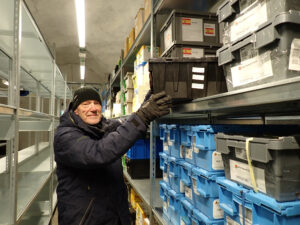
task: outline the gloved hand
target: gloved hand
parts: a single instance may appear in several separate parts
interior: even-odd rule
[[[160,117],[168,114],[171,106],[171,98],[168,94],[167,96],[164,90],[161,92],[156,94],[152,94],[150,98],[140,107],[136,113],[146,125],[149,125],[151,121],[152,121]]]

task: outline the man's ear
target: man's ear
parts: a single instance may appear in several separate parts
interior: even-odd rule
[[[78,108],[73,112],[77,115],[79,115],[78,110]]]

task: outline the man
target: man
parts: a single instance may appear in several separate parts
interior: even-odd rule
[[[141,135],[145,133],[149,124],[153,120],[169,113],[171,98],[163,92],[153,95],[146,101],[136,113],[133,113],[122,125],[119,121],[105,119],[101,114],[101,102],[99,94],[93,89],[88,87],[84,87],[75,91],[73,99],[65,113],[60,117],[60,124],[57,129],[54,140],[55,160],[57,164],[57,169],[58,185],[57,189],[58,201],[58,215],[60,225],[120,225],[130,225],[127,191],[124,181],[121,161],[121,157],[136,141]]]

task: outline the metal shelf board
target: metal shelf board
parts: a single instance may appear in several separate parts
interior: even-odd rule
[[[0,116],[1,114],[8,115],[13,115],[14,113],[15,107],[10,106],[2,104],[0,104]]]
[[[161,225],[168,225],[168,222],[163,219],[163,211],[162,207],[157,207],[153,209],[153,212],[157,222]]]
[[[130,184],[136,192],[141,198],[143,202],[147,204],[147,205],[150,210],[150,190],[151,186],[150,183],[150,179],[131,179],[130,175],[126,172],[128,171],[123,171],[126,179]],[[160,207],[162,206],[162,202],[160,198],[159,185],[159,181],[161,181],[161,178],[156,178],[155,185],[155,189],[154,193],[156,194],[154,200],[154,206],[152,207]]]
[[[37,120],[32,119],[28,120],[29,119],[25,120],[20,120],[19,125],[19,131],[50,131],[52,128],[52,123],[51,119],[46,120],[44,119],[35,119]]]
[[[172,111],[168,116],[164,117],[164,119],[188,119],[197,118],[200,114],[204,118],[206,114],[212,117],[217,117],[229,115],[236,117],[240,115],[247,116],[252,116],[271,114],[285,114],[287,113],[295,115],[299,114],[300,104],[300,77],[293,78],[268,84],[258,86],[236,91],[229,92],[217,95],[193,100],[192,102],[173,106]]]
[[[19,112],[20,120],[33,120],[33,121],[37,119],[37,118],[44,119],[50,119],[54,116],[45,113],[34,111],[26,109],[20,109]]]

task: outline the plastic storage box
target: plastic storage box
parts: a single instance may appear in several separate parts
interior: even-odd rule
[[[178,10],[173,10],[169,17],[167,18],[166,22],[162,27],[160,31],[160,41],[162,52],[168,51],[170,47],[171,47],[175,44],[199,45],[206,46],[220,46],[219,33],[219,26],[216,14],[199,12],[194,11]]]
[[[217,53],[219,61],[219,65],[224,65],[224,70],[226,78],[227,87],[229,91],[260,85],[298,76],[300,75],[299,50],[298,46],[300,45],[300,12],[292,11],[291,12],[279,14],[272,21],[256,31],[250,36],[232,45],[227,45],[218,50]]]
[[[173,225],[180,225],[180,211],[181,199],[184,198],[184,194],[178,193],[175,191],[171,189],[169,189],[168,192],[169,198],[168,213],[170,220]]]
[[[169,183],[169,158],[167,154],[163,152],[158,154],[160,155],[160,168],[162,171],[163,180],[167,183]]]
[[[200,46],[182,45],[180,45],[176,44],[178,45],[174,45],[167,51],[165,51],[164,55],[161,56],[164,57],[171,57],[190,58],[195,58],[212,57],[216,57],[216,52],[219,47],[208,46],[204,46],[198,47]]]
[[[163,152],[164,152],[169,155],[170,155],[171,151],[171,147],[172,143],[170,140],[170,133],[166,124],[161,124],[159,125],[160,129],[160,138],[163,142]]]
[[[227,90],[222,68],[217,66],[217,58],[212,57],[210,58],[203,58],[199,59],[195,58],[157,58],[149,60],[150,82],[153,93],[164,91],[172,97],[173,102],[193,100],[192,99],[208,96],[228,91]]]
[[[217,151],[222,154],[225,170],[226,178],[237,182],[247,187],[252,188],[256,184],[258,191],[265,193],[279,201],[290,201],[299,199],[300,187],[300,136],[289,136],[269,138],[256,138],[250,139],[248,137],[233,135],[226,135],[222,133],[216,134]],[[248,151],[252,162],[250,167],[248,164],[246,149],[246,143],[249,143]],[[255,182],[251,180],[249,167],[253,168],[254,178]]]
[[[230,181],[226,179],[217,179],[217,183],[219,184],[220,200],[220,206],[225,212],[227,223],[229,217],[232,223],[233,220],[239,224],[243,224],[243,220],[247,224],[281,225],[285,224],[288,225],[294,225],[299,224],[300,218],[300,201],[278,202],[273,198],[261,193],[256,193],[251,190],[248,190],[239,185],[234,182]]]
[[[128,174],[129,174],[132,179],[145,179],[150,177],[150,160],[148,159],[130,159],[127,157],[125,157],[126,166]],[[162,176],[162,172],[160,169],[160,164],[159,159],[156,159],[156,176],[157,178],[161,178]]]
[[[250,0],[226,0],[219,8],[217,12],[218,16],[219,22],[225,22],[224,44],[231,43],[237,40],[246,36],[255,31],[262,26],[268,21],[272,20],[273,18],[281,13],[290,11],[291,10],[300,10],[300,2],[296,0],[256,0],[258,1]]]
[[[136,141],[136,142],[129,150],[126,154],[126,156],[130,159],[149,159],[150,157],[150,139],[140,139]],[[156,155],[158,159],[158,157],[160,152],[162,152],[163,146],[163,145],[162,141],[158,138],[156,138]]]
[[[170,135],[171,148],[170,149],[170,155],[173,156],[177,158],[182,158],[180,153],[181,147],[181,141],[180,134],[180,130],[178,125],[167,125],[168,130]]]
[[[165,182],[164,181],[160,181],[160,197],[163,202],[163,215],[164,219],[168,222],[169,220],[168,207],[169,209],[169,195],[168,193],[170,189],[169,185]]]
[[[192,220],[193,208],[194,208],[192,204],[184,198],[181,199],[180,212],[180,224],[191,225],[192,225]]]
[[[193,209],[192,224],[195,225],[223,225],[224,223],[224,221],[222,220],[211,220],[206,216],[198,210],[197,209]]]
[[[171,188],[177,192],[177,193],[184,192],[180,187],[181,170],[180,167],[181,167],[180,165],[182,160],[174,157],[169,157],[169,169],[168,173],[169,177],[169,181]]]
[[[224,215],[223,210],[219,206],[219,199],[218,186],[216,182],[216,179],[221,176],[224,176],[224,173],[219,171],[213,172],[209,172],[200,168],[192,168],[192,193],[193,202],[194,206],[202,212],[207,217],[212,220],[223,219]]]
[[[193,203],[193,199],[192,190],[193,186],[192,185],[192,171],[193,165],[187,162],[183,161],[181,161],[180,164],[181,165],[180,170],[180,190],[184,192],[185,194],[186,199],[191,203]]]

